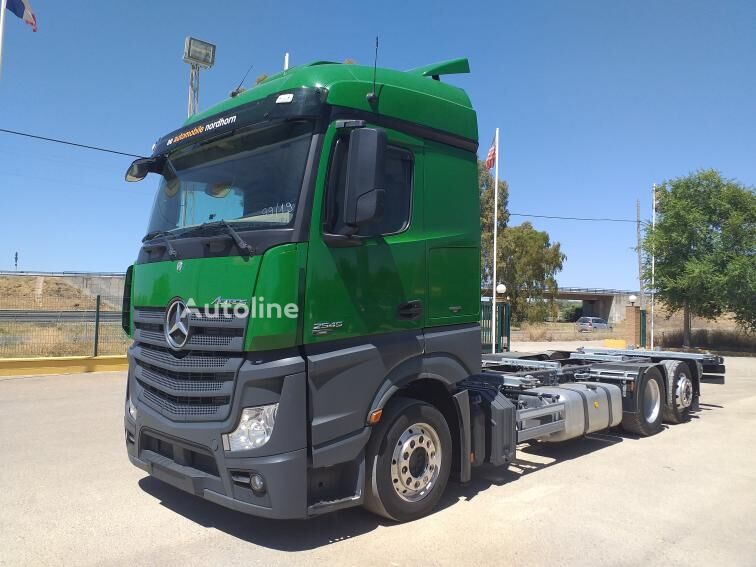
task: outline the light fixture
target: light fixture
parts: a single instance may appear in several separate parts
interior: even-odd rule
[[[499,283],[496,287],[496,293],[500,295],[503,295],[506,291],[506,285],[502,283]]]
[[[637,300],[638,299],[636,295],[632,294],[628,298],[632,306],[633,305],[634,307],[634,304]]]
[[[229,451],[234,451],[254,449],[261,447],[268,442],[272,434],[277,413],[278,403],[254,407],[244,408],[238,425],[235,430],[222,436],[224,450]]]
[[[184,49],[183,61],[191,65],[196,65],[202,68],[209,69],[214,65],[216,46],[208,42],[191,37],[186,37]]]

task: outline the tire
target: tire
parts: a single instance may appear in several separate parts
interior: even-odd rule
[[[690,412],[693,400],[693,383],[690,370],[688,366],[685,362],[676,360],[664,360],[663,362],[667,375],[666,402],[664,409],[663,416],[664,421],[668,423],[677,424],[685,422],[690,419]]]
[[[434,407],[424,402],[408,398],[396,398],[387,404],[380,422],[376,427],[367,446],[366,485],[364,507],[374,513],[398,522],[412,521],[430,513],[436,505],[444,492],[450,473],[452,457],[452,442],[449,428],[443,415]]]
[[[635,393],[639,396],[637,413],[631,414],[624,414],[622,422],[623,429],[641,436],[650,436],[659,432],[662,428],[664,401],[664,383],[661,372],[655,367],[650,367],[644,374]]]

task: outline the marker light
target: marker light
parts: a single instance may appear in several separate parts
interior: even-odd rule
[[[239,424],[233,432],[223,435],[223,441],[224,449],[231,451],[254,449],[261,447],[268,442],[272,434],[277,413],[278,403],[243,409]]]
[[[137,418],[137,409],[132,400],[130,395],[129,394],[128,403],[128,410],[131,417],[135,422]]]

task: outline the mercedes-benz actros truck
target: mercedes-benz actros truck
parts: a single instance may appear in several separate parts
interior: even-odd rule
[[[190,119],[184,126],[156,141],[151,157],[136,159],[125,178],[137,182],[153,172],[159,181],[147,232],[135,263],[127,271],[122,324],[131,337],[124,423],[129,460],[153,476],[198,497],[241,512],[273,518],[303,518],[358,505],[399,522],[418,518],[433,510],[449,481],[468,482],[472,467],[485,463],[505,466],[513,460],[518,442],[561,442],[615,426],[645,437],[661,431],[663,421],[681,423],[697,408],[703,372],[725,372],[719,357],[636,350],[481,354],[480,206],[477,167],[477,118],[466,92],[441,80],[445,75],[470,72],[467,60],[461,58],[405,72],[322,61],[286,70]]]

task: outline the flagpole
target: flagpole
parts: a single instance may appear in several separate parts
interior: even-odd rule
[[[0,74],[2,69],[2,57],[3,45],[4,27],[6,11],[7,4],[7,0],[0,0]]]
[[[654,326],[655,291],[655,247],[652,247],[651,264],[651,319],[650,346],[651,350],[655,349],[654,334],[655,329]],[[656,184],[654,184],[652,188],[652,234],[655,235],[656,217]]]
[[[496,300],[497,272],[497,243],[498,221],[498,197],[499,163],[499,128],[497,127],[495,131],[495,164],[494,187],[494,214],[493,237],[493,270],[492,293],[492,329],[491,333],[492,341],[492,353],[496,352],[497,331],[496,322],[496,313],[497,309]]]

